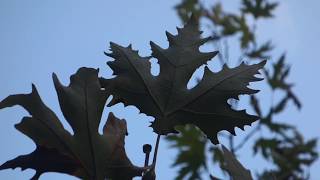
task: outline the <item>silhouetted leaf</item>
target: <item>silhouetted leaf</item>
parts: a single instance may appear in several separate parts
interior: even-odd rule
[[[235,157],[226,147],[222,145],[222,147],[224,158],[224,168],[229,174],[232,178],[234,180],[252,180],[252,177],[250,171],[243,167],[241,164]]]
[[[37,147],[35,151],[27,155],[20,156],[1,165],[0,169],[21,167],[23,170],[27,168],[32,168],[36,170],[36,174],[32,179],[38,179],[42,173],[49,172],[56,172],[65,173],[85,179],[102,180],[106,178],[121,179],[130,179],[135,176],[141,175],[143,169],[133,166],[125,153],[124,144],[124,139],[127,132],[125,120],[120,120],[114,117],[111,113],[105,126],[102,135],[98,133],[98,129],[101,117],[107,96],[106,90],[102,90],[99,83],[97,70],[88,68],[80,68],[76,74],[71,76],[71,81],[68,87],[61,85],[56,75],[53,73],[53,79],[59,100],[60,106],[64,116],[74,131],[74,136],[64,129],[58,118],[42,101],[34,85],[30,94],[24,94],[12,95],[0,102],[0,109],[4,108],[19,105],[26,109],[31,116],[22,118],[22,121],[15,126],[18,130],[29,137],[36,143]]]
[[[175,36],[167,32],[167,36],[169,43],[169,49],[163,49],[151,41],[152,56],[158,59],[160,66],[160,74],[156,77],[151,75],[149,58],[145,57],[140,57],[136,51],[132,50],[131,46],[124,47],[111,43],[111,51],[113,52],[108,55],[116,60],[108,63],[114,72],[115,78],[111,79],[101,79],[102,85],[108,89],[114,97],[109,106],[122,101],[126,105],[136,105],[142,112],[155,117],[151,125],[156,133],[161,134],[176,133],[175,126],[189,124],[193,124],[200,128],[213,144],[217,144],[218,140],[216,136],[219,131],[226,130],[235,135],[234,128],[238,127],[242,129],[245,125],[249,125],[259,118],[252,115],[248,115],[245,110],[239,111],[233,110],[227,102],[228,99],[233,98],[237,99],[240,94],[253,94],[259,91],[247,87],[250,82],[262,80],[255,76],[264,65],[266,61],[253,65],[246,65],[243,63],[239,66],[231,69],[225,65],[221,71],[217,73],[211,71],[206,66],[203,78],[196,87],[187,90],[187,84],[195,70],[215,56],[218,52],[212,52],[204,53],[199,51],[199,47],[211,38],[207,38],[201,39],[195,22],[192,17],[184,28],[178,28],[178,35]]]

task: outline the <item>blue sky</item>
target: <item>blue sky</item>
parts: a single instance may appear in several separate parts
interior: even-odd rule
[[[115,1],[99,0],[90,1],[76,0],[65,1],[61,0],[50,1],[44,0],[21,1],[17,0],[1,0],[0,5],[0,100],[11,94],[31,92],[31,83],[35,83],[44,102],[64,121],[57,99],[51,79],[51,73],[55,72],[64,84],[69,84],[69,76],[82,66],[100,68],[101,76],[110,77],[112,72],[106,66],[106,61],[111,60],[103,55],[103,51],[107,50],[110,41],[124,45],[133,44],[134,49],[139,49],[141,55],[150,55],[149,41],[151,40],[159,44],[163,47],[167,46],[165,31],[176,33],[175,27],[182,25],[173,8],[179,0],[163,1],[142,0],[132,1],[119,0]],[[276,19],[263,22],[259,25],[258,33],[261,41],[272,38],[277,48],[275,53],[287,52],[288,59],[292,66],[290,80],[296,84],[294,90],[303,103],[303,110],[297,111],[293,106],[289,107],[287,112],[280,115],[279,120],[285,120],[295,124],[306,137],[319,137],[319,124],[317,115],[320,89],[319,81],[320,73],[319,69],[320,61],[316,58],[320,48],[318,44],[320,37],[320,26],[317,22],[320,15],[318,9],[320,2],[316,0],[311,0],[307,2],[294,0],[290,1],[282,1],[276,13]],[[126,118],[128,123],[129,135],[126,139],[126,145],[129,157],[137,165],[143,165],[144,157],[142,151],[142,145],[146,143],[153,143],[156,137],[147,126],[152,118],[138,113],[137,109],[133,107],[124,108],[121,104],[106,110],[103,117],[104,122],[109,110],[113,111],[119,118]],[[21,107],[7,108],[0,111],[0,145],[1,143],[0,164],[19,155],[32,152],[35,146],[31,140],[14,129],[14,124],[18,123],[26,113]],[[175,151],[168,149],[168,144],[163,141],[160,143],[159,158],[157,169],[159,179],[171,179],[176,170],[169,166],[175,156]],[[0,171],[0,179],[27,179],[33,175],[34,171],[27,170],[21,173],[20,169]],[[255,171],[263,168],[266,164],[262,162],[257,165],[256,161],[245,148],[239,158],[246,167]],[[41,179],[76,179],[69,176],[52,173],[44,174]],[[311,169],[312,179],[320,179],[320,164],[318,161]],[[225,1],[227,8],[234,9],[234,1]],[[239,140],[247,132],[237,131]],[[70,128],[65,122],[66,129]]]

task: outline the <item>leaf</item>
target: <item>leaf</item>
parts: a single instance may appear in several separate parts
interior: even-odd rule
[[[219,147],[220,146],[212,146],[210,149],[211,154],[212,152],[212,157],[213,163],[217,163],[221,165],[221,163],[222,165],[224,161],[223,158],[223,153]]]
[[[239,111],[233,110],[227,102],[227,100],[233,98],[237,99],[240,94],[253,94],[259,91],[246,87],[250,82],[262,80],[254,76],[265,65],[266,61],[253,65],[246,65],[243,63],[239,66],[232,69],[224,65],[222,70],[217,73],[211,71],[206,66],[203,78],[196,87],[187,90],[187,84],[195,70],[215,56],[218,52],[210,52],[204,53],[199,51],[199,47],[211,38],[200,38],[200,33],[195,22],[192,17],[184,28],[178,28],[178,35],[173,35],[167,32],[166,34],[169,42],[169,48],[163,49],[151,41],[152,57],[157,58],[160,65],[160,74],[157,76],[151,76],[149,57],[140,57],[137,51],[132,50],[132,46],[126,47],[111,43],[111,53],[106,54],[116,60],[107,63],[117,77],[110,79],[101,79],[102,86],[109,90],[114,97],[109,106],[121,102],[127,105],[135,105],[142,112],[155,118],[151,125],[155,132],[159,134],[165,135],[169,133],[177,133],[175,126],[180,125],[193,124],[197,126],[214,144],[218,144],[217,133],[222,130],[226,130],[235,135],[234,128],[238,127],[242,129],[245,125],[249,125],[258,119],[258,116],[248,115],[245,110]]]
[[[211,20],[214,25],[216,26],[220,26],[222,27],[220,35],[225,36],[229,36],[233,35],[239,31],[241,30],[239,25],[240,19],[239,17],[233,14],[231,14],[225,13],[222,7],[221,3],[217,3],[212,7],[211,11],[206,11],[206,17],[210,20]]]
[[[262,117],[262,114],[260,106],[259,101],[253,94],[251,97],[250,95],[250,103],[254,110],[256,114],[260,117]]]
[[[253,179],[251,175],[250,171],[243,167],[241,164],[235,157],[226,147],[222,145],[222,147],[224,158],[225,163],[224,167],[225,169],[229,174],[232,178],[234,180],[251,180]]]
[[[288,93],[288,97],[291,99],[292,99],[293,102],[298,109],[301,109],[302,105],[300,101],[296,96],[290,89],[287,93]]]
[[[256,154],[260,149],[261,151],[261,152],[264,158],[269,159],[271,151],[270,149],[275,149],[281,142],[279,140],[275,139],[269,139],[262,138],[258,139],[255,143],[253,147],[254,154]]]
[[[288,102],[289,98],[289,96],[286,96],[282,98],[282,100],[278,102],[279,103],[275,105],[272,109],[273,113],[277,114],[283,111],[285,108]]]
[[[206,149],[207,139],[203,137],[201,131],[197,128],[193,126],[188,125],[183,127],[179,127],[179,132],[181,132],[180,136],[175,135],[171,135],[166,138],[170,143],[170,147],[177,148],[179,152],[174,161],[171,167],[178,167],[178,175],[173,179],[180,180],[185,179],[189,177],[188,179],[201,179],[202,169],[207,169],[206,158]]]
[[[23,170],[31,168],[36,170],[36,174],[32,177],[32,180],[39,179],[42,173],[49,172],[58,172],[73,175],[80,177],[85,176],[81,173],[85,170],[81,169],[81,164],[74,159],[68,156],[61,153],[55,149],[48,148],[39,145],[33,152],[27,155],[18,156],[18,157],[12,160],[6,162],[0,166],[0,170],[19,167]]]
[[[130,179],[135,176],[141,175],[143,169],[133,166],[125,153],[124,144],[124,139],[127,132],[125,120],[118,120],[113,114],[109,114],[108,120],[104,127],[102,135],[98,133],[98,129],[101,117],[107,96],[106,90],[102,90],[99,83],[97,70],[88,68],[80,68],[76,74],[71,76],[70,81],[70,85],[66,87],[61,85],[56,75],[53,73],[53,79],[62,112],[67,121],[73,129],[74,135],[65,130],[58,118],[42,101],[34,85],[30,94],[24,94],[12,95],[0,102],[0,109],[4,108],[19,105],[25,108],[31,116],[23,118],[21,122],[15,125],[16,129],[29,137],[36,143],[37,147],[35,151],[27,155],[20,156],[1,165],[0,169],[15,168],[20,166],[23,170],[29,168],[36,169],[36,174],[32,179],[38,179],[42,173],[49,172],[58,172],[73,175],[85,179],[101,180],[106,178],[121,179]]]
[[[240,40],[241,48],[244,49],[248,47],[250,42],[255,42],[255,37],[254,32],[252,32],[250,28],[244,15],[239,16],[235,14],[229,13],[224,12],[220,3],[218,3],[213,6],[211,11],[205,11],[205,15],[208,19],[212,21],[213,25],[219,27],[218,29],[219,33],[215,32],[213,33],[216,34],[220,34],[217,37],[222,38],[220,37],[225,37],[229,36],[234,35],[239,32],[241,35]]]
[[[290,67],[285,64],[285,59],[286,57],[284,53],[283,55],[281,55],[277,62],[273,64],[273,72],[272,76],[268,70],[265,70],[265,73],[267,77],[268,82],[273,90],[278,88],[284,90],[290,90],[290,89],[293,85],[286,82],[285,81],[288,76],[290,71]]]
[[[188,14],[192,13],[198,17],[200,17],[203,10],[202,4],[200,4],[198,0],[182,0],[179,4],[175,6],[175,8],[180,18],[183,22],[187,22],[189,18]]]
[[[265,0],[242,0],[242,7],[241,11],[245,13],[251,13],[255,19],[257,19],[261,17],[270,18],[268,17],[273,17],[272,11],[278,6],[278,3],[270,3]]]
[[[291,99],[297,108],[300,109],[302,105],[298,98],[296,96],[292,91],[293,84],[292,83],[288,83],[286,82],[286,78],[288,77],[290,70],[290,66],[288,66],[285,62],[286,57],[284,53],[278,60],[277,62],[273,64],[273,72],[271,75],[270,71],[269,71],[265,69],[264,72],[269,85],[270,85],[273,90],[278,89],[284,90],[287,94],[287,100]],[[286,102],[283,102],[283,104],[284,106]]]
[[[259,58],[264,59],[268,59],[271,57],[266,53],[269,53],[273,48],[272,43],[271,45],[271,41],[267,41],[267,42],[263,44],[259,47],[258,48],[254,48],[254,49],[246,53],[247,56],[254,59]]]
[[[240,16],[242,17],[238,19],[239,29],[242,33],[242,35],[240,39],[241,44],[241,48],[246,48],[248,47],[250,42],[254,42],[255,41],[255,37],[253,33],[250,29],[249,25],[247,24],[245,16]]]
[[[254,148],[255,154],[257,151],[261,151],[263,156],[267,159],[272,160],[275,166],[275,168],[269,172],[262,173],[260,176],[266,176],[272,172],[272,177],[276,177],[276,179],[306,179],[307,174],[302,170],[304,169],[312,164],[318,157],[318,152],[316,151],[317,139],[312,139],[308,141],[304,141],[303,136],[295,129],[288,129],[287,131],[278,133],[279,136],[275,138],[262,138],[258,139],[255,143]]]

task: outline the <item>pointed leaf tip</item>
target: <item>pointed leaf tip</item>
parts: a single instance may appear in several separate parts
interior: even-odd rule
[[[176,44],[175,43],[176,39],[175,41],[175,36],[169,32],[167,31],[165,32],[170,45]]]
[[[266,65],[267,61],[268,60],[264,60],[259,63],[257,64],[259,64],[263,67]]]
[[[103,53],[107,56],[115,59],[116,57],[113,53],[109,53],[105,52]]]

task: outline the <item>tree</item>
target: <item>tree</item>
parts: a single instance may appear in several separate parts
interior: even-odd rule
[[[270,89],[272,98],[276,93],[284,96],[280,99],[273,98],[272,103],[269,107],[261,105],[262,98],[257,95],[250,96],[250,106],[260,118],[259,123],[239,142],[235,142],[233,136],[227,133],[220,133],[220,138],[226,138],[229,144],[229,148],[234,155],[251,139],[254,143],[252,149],[255,154],[260,154],[263,158],[275,166],[272,171],[263,171],[257,175],[257,179],[308,179],[309,175],[307,170],[318,157],[316,149],[317,139],[305,140],[297,128],[288,123],[279,123],[276,115],[285,112],[288,102],[292,101],[299,110],[302,106],[298,98],[293,91],[293,84],[287,81],[290,71],[290,67],[287,63],[285,53],[274,59],[271,51],[275,48],[271,40],[263,43],[258,42],[256,31],[258,27],[258,21],[273,18],[274,11],[279,4],[278,2],[270,2],[266,0],[241,0],[241,5],[237,12],[226,12],[223,8],[223,4],[217,2],[209,6],[202,1],[194,0],[184,0],[175,7],[178,14],[182,21],[186,21],[188,14],[192,13],[196,14],[200,25],[199,28],[203,27],[207,27],[206,31],[214,37],[211,41],[212,45],[220,50],[219,57],[221,63],[234,63],[229,58],[231,52],[239,52],[237,61],[245,60],[248,64],[260,59],[267,59],[272,66],[266,66],[263,70],[263,74],[266,80],[265,83],[266,88]],[[210,176],[212,170],[208,168],[207,158],[211,159],[209,163],[217,164],[223,168],[225,166],[223,154],[221,150],[218,146],[212,146],[207,140],[202,138],[201,132],[196,128],[192,126],[188,126],[180,129],[181,134],[177,136],[170,136],[166,139],[173,145],[170,147],[178,149],[178,155],[172,166],[177,167],[179,169],[176,179],[198,179],[201,177]],[[237,106],[237,101],[229,101],[235,109]],[[269,131],[268,135],[261,135],[260,131]]]

